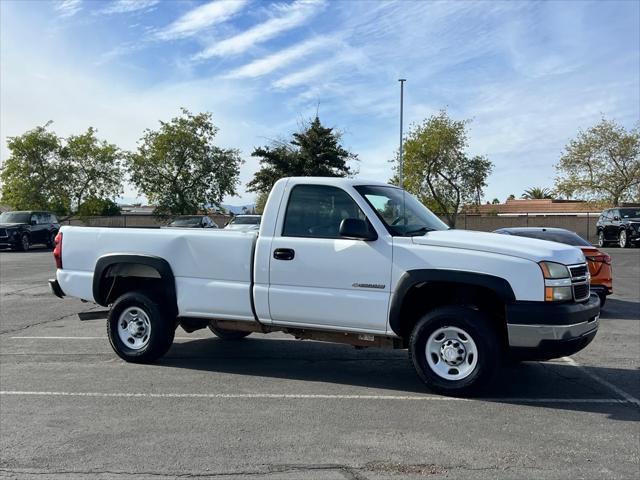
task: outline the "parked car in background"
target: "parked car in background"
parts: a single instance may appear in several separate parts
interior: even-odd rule
[[[57,217],[53,213],[38,211],[15,211],[0,213],[0,248],[8,248],[25,251],[29,250],[30,246],[34,244],[43,244],[53,248],[55,244],[55,238],[60,227]]]
[[[233,230],[258,230],[260,226],[261,219],[261,215],[237,215],[223,228]]]
[[[507,234],[562,243],[580,248],[585,256],[591,277],[591,292],[596,294],[600,297],[601,308],[605,304],[607,296],[613,293],[612,283],[613,284],[611,261],[611,257],[606,253],[600,250],[574,232],[568,230],[557,228],[535,227],[523,227],[519,228],[503,228],[495,231],[495,233]]]
[[[217,224],[206,215],[197,215],[195,216],[184,216],[178,217],[174,219],[167,225],[162,228],[219,228]]]
[[[620,207],[604,210],[597,221],[598,247],[604,247],[611,243],[623,248],[630,246],[631,244],[640,242],[640,207]]]

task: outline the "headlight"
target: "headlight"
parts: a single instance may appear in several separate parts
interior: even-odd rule
[[[539,265],[543,272],[544,279],[553,279],[570,278],[570,274],[568,268],[564,265],[558,263],[552,262],[540,262]]]
[[[573,299],[572,282],[571,284],[570,272],[566,266],[555,262],[540,262],[539,264],[545,279],[545,301],[553,302],[554,301],[567,301]]]

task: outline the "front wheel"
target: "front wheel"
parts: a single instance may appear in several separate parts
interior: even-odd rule
[[[598,247],[602,248],[605,247],[605,243],[604,234],[602,230],[598,232]]]
[[[409,356],[419,377],[433,391],[447,395],[467,395],[475,393],[488,385],[499,368],[502,349],[495,329],[486,315],[469,307],[455,306],[436,308],[418,321],[411,334],[409,342]]]
[[[236,330],[226,329],[218,327],[213,323],[209,323],[209,328],[217,337],[223,340],[239,340],[246,337],[252,333],[252,332]]]
[[[27,234],[23,234],[21,237],[19,245],[19,249],[24,252],[28,251],[30,247],[30,240]]]
[[[138,292],[131,292],[122,295],[116,300],[111,309],[107,321],[107,331],[110,344],[117,355],[127,362],[142,363],[151,363],[166,353],[172,344],[175,332],[174,323],[166,313],[167,309],[162,307],[156,300],[145,294]]]
[[[602,293],[600,293],[599,292],[598,297],[599,295],[600,305],[601,310],[604,306],[606,302],[607,297],[606,294]]]
[[[620,230],[618,241],[620,248],[626,248],[628,245],[628,239],[626,230]]]

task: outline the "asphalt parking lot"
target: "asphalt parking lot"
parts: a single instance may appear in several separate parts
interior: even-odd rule
[[[180,329],[171,351],[156,365],[127,365],[114,355],[106,338],[104,320],[80,322],[75,314],[96,307],[73,299],[58,300],[49,293],[46,281],[55,272],[50,250],[35,250],[26,253],[0,252],[0,478],[257,478],[261,479],[496,478],[638,478],[640,459],[640,249],[608,249],[614,260],[615,291],[602,314],[599,334],[587,349],[568,359],[506,366],[489,398],[467,400],[442,397],[427,392],[408,363],[406,351],[358,350],[345,346],[295,340],[281,334],[255,335],[237,343],[225,342],[202,330],[188,335]]]

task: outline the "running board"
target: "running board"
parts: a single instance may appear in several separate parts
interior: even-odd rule
[[[91,320],[106,319],[109,313],[109,310],[97,310],[99,311],[94,311],[80,312],[77,314],[80,320],[83,321]]]

